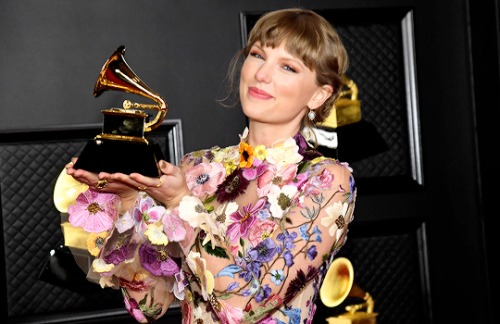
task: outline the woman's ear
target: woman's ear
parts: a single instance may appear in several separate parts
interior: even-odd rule
[[[316,109],[322,106],[331,96],[333,92],[333,87],[330,85],[326,84],[318,88],[318,89],[313,97],[309,102],[307,106],[308,107],[312,110]]]

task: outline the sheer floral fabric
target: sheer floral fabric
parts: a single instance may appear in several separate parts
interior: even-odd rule
[[[103,287],[112,287],[122,290],[126,308],[139,322],[151,322],[163,314],[173,298],[179,300],[185,324],[224,323],[234,324],[242,322],[283,324],[311,323],[316,308],[315,301],[325,274],[336,253],[345,242],[348,223],[352,221],[356,194],[356,186],[348,165],[325,157],[310,147],[300,133],[294,137],[277,141],[270,147],[247,145],[246,132],[241,136],[239,145],[223,148],[216,147],[191,153],[185,156],[182,163],[191,195],[184,197],[178,207],[170,209],[157,203],[153,198],[141,193],[132,209],[121,214],[116,196],[91,190],[81,195],[69,210],[71,223],[90,232],[88,243],[90,253],[95,256],[89,275]]]

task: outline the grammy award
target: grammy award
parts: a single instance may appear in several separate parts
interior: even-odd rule
[[[145,133],[152,131],[160,125],[165,118],[168,108],[164,99],[158,94],[154,92],[134,73],[125,60],[124,56],[125,46],[120,46],[105,63],[94,86],[94,97],[101,95],[104,91],[111,90],[122,91],[143,96],[154,100],[157,104],[149,104],[135,103],[128,100],[123,101],[123,108],[113,108],[101,111],[103,115],[102,133],[96,136],[86,144],[75,165],[74,169],[83,169],[93,172],[121,173],[128,174],[135,172],[152,177],[158,177],[159,173],[157,165],[157,160],[164,159],[159,145],[145,138]],[[149,122],[149,115],[140,109],[158,110],[153,120]]]
[[[362,290],[354,281],[354,272],[352,264],[347,258],[339,257],[334,260],[330,266],[320,290],[320,298],[324,305],[328,307],[334,307],[338,306],[348,297],[353,297],[362,299],[364,303],[345,306],[347,312],[334,317],[330,317],[326,319],[329,324],[375,324],[377,313],[373,313],[374,307],[374,301],[372,297],[369,293]],[[367,311],[360,311],[365,308]]]

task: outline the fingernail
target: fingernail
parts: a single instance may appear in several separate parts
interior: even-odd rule
[[[164,161],[162,161],[161,165],[161,169],[165,169],[167,166],[166,162]]]

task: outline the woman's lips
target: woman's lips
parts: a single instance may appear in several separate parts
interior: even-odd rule
[[[273,96],[272,96],[265,91],[263,90],[261,90],[255,87],[249,87],[249,95],[257,99],[265,100],[273,98]]]

